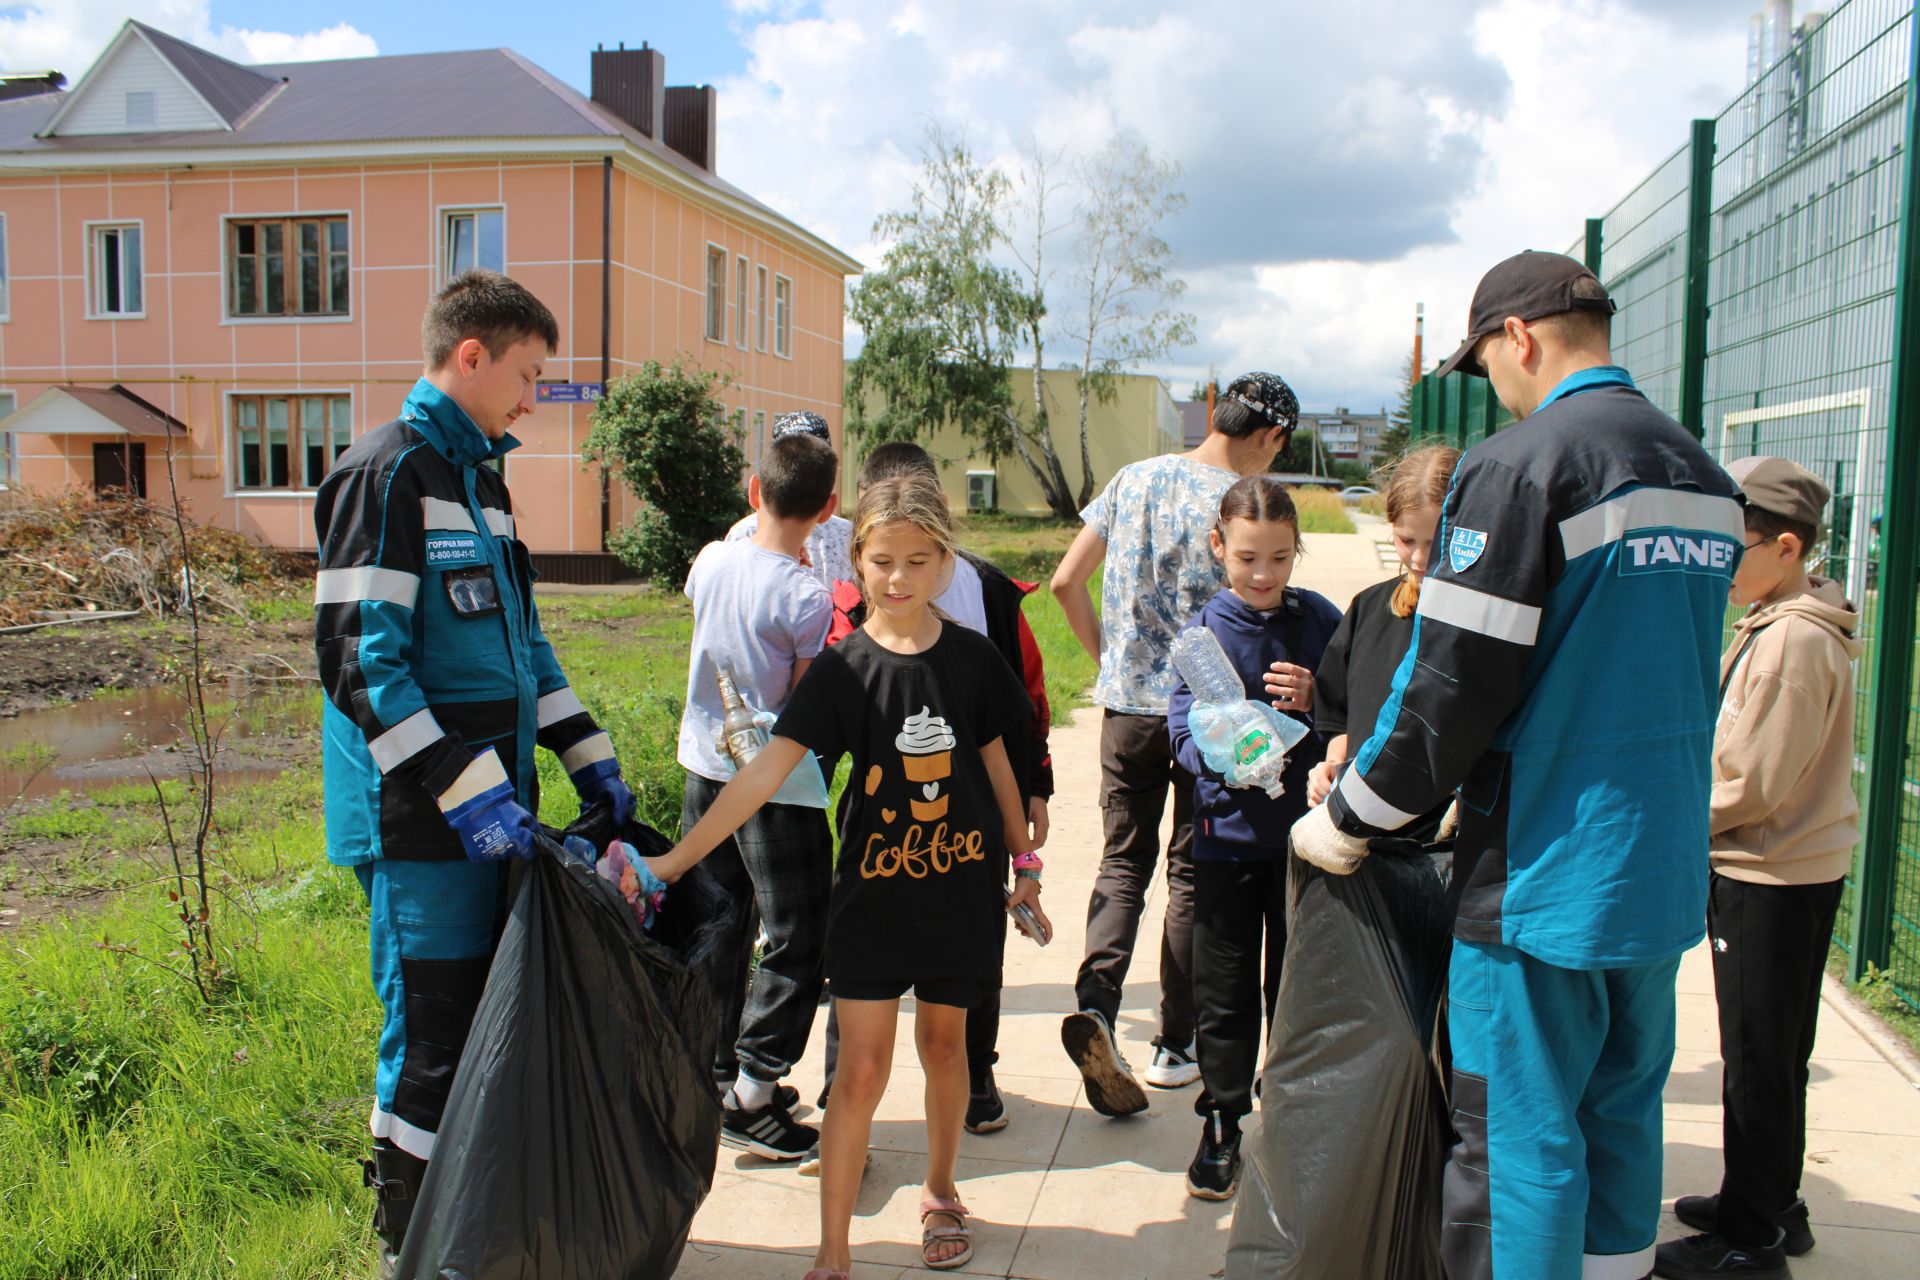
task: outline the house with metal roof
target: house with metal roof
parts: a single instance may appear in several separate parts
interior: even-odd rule
[[[506,48],[246,67],[138,22],[128,21],[77,83],[40,71],[0,102],[0,484],[47,488],[119,485],[164,492],[166,450],[191,513],[292,549],[312,547],[312,493],[334,458],[358,435],[391,419],[421,366],[419,319],[441,283],[474,265],[502,270],[531,287],[559,317],[562,337],[536,412],[515,427],[523,446],[506,459],[525,537],[545,573],[592,580],[611,572],[604,536],[633,516],[631,500],[579,460],[598,389],[651,359],[683,358],[731,377],[723,397],[754,461],[778,412],[810,408],[841,426],[844,285],[859,263],[717,173],[717,97],[712,87],[667,85],[664,55],[648,46],[594,50],[589,94],[582,94]],[[128,397],[180,430],[129,431]]]

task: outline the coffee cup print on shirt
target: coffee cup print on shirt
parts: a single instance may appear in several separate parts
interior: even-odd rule
[[[950,777],[955,738],[947,722],[924,705],[920,712],[909,716],[896,740],[896,748],[902,753],[904,774],[913,789],[909,801],[913,819],[924,822],[937,821],[948,814],[949,800],[940,785]]]

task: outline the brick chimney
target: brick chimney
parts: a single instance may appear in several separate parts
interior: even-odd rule
[[[612,111],[647,137],[658,139],[667,120],[664,56],[644,43],[639,50],[626,50],[623,41],[616,50],[606,50],[602,44],[591,53],[591,99]]]
[[[710,85],[669,87],[666,91],[664,143],[672,149],[707,171],[714,172],[717,146],[717,93]]]

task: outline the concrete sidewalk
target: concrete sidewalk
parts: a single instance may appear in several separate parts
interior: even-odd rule
[[[1006,1131],[963,1140],[959,1173],[962,1196],[975,1214],[975,1257],[959,1274],[1050,1280],[1199,1280],[1221,1272],[1233,1206],[1199,1201],[1184,1192],[1184,1172],[1198,1142],[1197,1088],[1150,1093],[1150,1112],[1120,1122],[1101,1118],[1084,1103],[1077,1074],[1059,1046],[1059,1019],[1073,1009],[1073,978],[1082,953],[1085,907],[1102,846],[1098,803],[1098,711],[1084,711],[1052,739],[1057,781],[1045,898],[1058,935],[1044,950],[1014,935],[1009,943],[999,1082],[1012,1121]],[[1806,1182],[1818,1249],[1791,1265],[1800,1280],[1920,1275],[1920,1093],[1831,1007],[1824,1009],[1812,1072]],[[685,1280],[796,1280],[807,1271],[817,1238],[818,1181],[723,1149],[713,1192],[699,1215],[678,1275]],[[887,1096],[876,1117],[873,1155],[853,1221],[857,1280],[920,1276],[917,1209],[926,1148],[908,1001]],[[1704,946],[1689,954],[1680,971],[1678,1051],[1667,1095],[1666,1195],[1715,1191],[1720,1175],[1719,1057],[1710,965]],[[1344,605],[1354,591],[1382,578],[1369,525],[1360,536],[1310,535],[1298,580]],[[1151,900],[1117,1033],[1136,1071],[1145,1065],[1157,1026],[1157,962],[1161,895]],[[823,1020],[794,1081],[810,1103],[820,1086]],[[1661,1238],[1682,1234],[1669,1215]]]

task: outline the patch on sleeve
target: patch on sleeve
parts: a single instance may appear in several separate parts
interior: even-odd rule
[[[1463,573],[1481,558],[1487,546],[1487,536],[1485,532],[1456,527],[1451,533],[1448,545],[1449,564],[1454,574]]]

